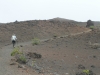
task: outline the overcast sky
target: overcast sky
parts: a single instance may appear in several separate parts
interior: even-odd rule
[[[79,21],[88,21],[86,20],[90,19],[94,21],[100,21],[100,0],[0,0],[0,23],[14,22],[15,20],[22,21],[30,20],[34,20],[37,19],[35,20],[51,19],[57,17],[68,19]]]

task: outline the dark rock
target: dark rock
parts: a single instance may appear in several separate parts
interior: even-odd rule
[[[23,45],[20,45],[20,47],[23,47]]]
[[[42,55],[40,54],[29,52],[28,52],[27,56],[31,57],[32,58],[38,58],[36,59],[42,58]]]
[[[93,65],[90,66],[93,68],[95,68],[95,66]]]
[[[78,64],[78,69],[85,69],[85,67],[84,66],[80,64],[79,66]]]
[[[87,23],[86,27],[94,26],[94,23],[90,20],[88,20]]]
[[[16,65],[16,63],[12,63],[9,65]]]

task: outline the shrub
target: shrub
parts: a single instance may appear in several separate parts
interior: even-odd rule
[[[11,52],[11,56],[14,56],[18,54],[22,54],[23,53],[19,51],[19,47],[18,47],[14,48],[15,49]]]
[[[89,75],[90,74],[90,70],[83,70],[83,73],[85,73],[85,75]]]
[[[90,26],[89,28],[93,30],[94,28],[94,26]]]
[[[38,45],[40,42],[41,41],[37,38],[33,38],[35,39],[32,39],[32,44],[34,45]]]
[[[17,60],[17,62],[22,63],[26,63],[26,59],[23,53],[24,52],[21,52],[19,47],[17,47],[15,48],[14,49],[11,53],[11,56],[15,56],[15,57]]]
[[[26,59],[24,55],[22,54],[21,54],[18,60],[23,63],[26,63]]]

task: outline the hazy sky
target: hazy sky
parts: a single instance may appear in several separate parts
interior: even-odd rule
[[[96,21],[100,21],[100,0],[0,0],[0,23],[14,22],[15,20],[22,21],[29,20],[33,20],[38,19],[36,20],[43,19],[51,19],[57,17],[69,19],[79,21],[87,21],[89,19]]]

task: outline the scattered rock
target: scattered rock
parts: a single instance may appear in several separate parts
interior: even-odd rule
[[[76,75],[83,75],[85,74],[81,73],[77,72]]]
[[[77,58],[78,58],[78,56],[74,56]]]
[[[84,66],[80,64],[79,66],[78,64],[78,69],[85,69],[85,67]]]
[[[43,73],[43,71],[41,67],[40,67],[36,64],[32,67],[39,73]]]
[[[64,38],[62,35],[60,38]]]
[[[16,61],[16,59],[11,59],[11,61]]]
[[[9,65],[16,65],[16,63],[12,63]]]
[[[18,68],[23,68],[25,71],[26,67],[24,65],[20,64],[18,64]]]
[[[93,68],[95,68],[95,66],[93,65],[90,66]]]
[[[94,71],[89,70],[89,74],[90,73],[89,75],[97,75],[96,74],[92,72]]]
[[[94,58],[96,58],[95,54],[93,57]]]
[[[23,47],[23,45],[20,45],[20,47]]]
[[[40,54],[29,52],[28,52],[27,56],[31,57],[32,58],[38,58],[36,59],[42,58],[42,55]]]

